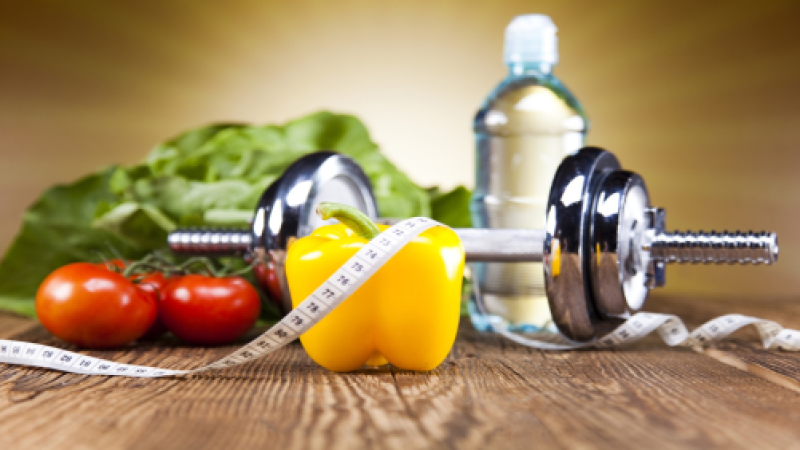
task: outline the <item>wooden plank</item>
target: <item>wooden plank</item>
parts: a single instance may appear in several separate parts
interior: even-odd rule
[[[647,306],[651,309],[680,315],[686,322],[695,326],[720,315],[733,313],[749,315],[774,321],[786,327],[800,330],[800,302],[792,298],[768,299],[726,298],[719,297],[703,298],[672,297],[658,297],[656,301]],[[793,391],[800,392],[800,359],[797,353],[764,349],[753,326],[747,327],[735,333],[732,338],[716,344],[705,350],[706,355],[723,363],[763,378]]]
[[[251,364],[189,379],[146,380],[66,374],[40,369],[0,365],[0,448],[76,448],[145,449],[164,447],[180,449],[277,447],[296,448],[616,448],[790,448],[800,442],[800,394],[761,377],[686,349],[671,349],[653,337],[623,349],[602,351],[545,352],[528,349],[493,335],[477,333],[464,323],[452,353],[440,367],[430,373],[415,373],[389,368],[365,369],[351,374],[334,374],[316,366],[296,344]],[[231,347],[197,348],[164,342],[115,351],[90,353],[113,360],[175,368],[197,367],[227,353]],[[746,332],[738,340],[717,349],[758,364],[768,359],[793,379],[800,362],[796,354],[757,351],[757,345]],[[678,313],[692,321],[706,319],[706,315],[732,311],[720,303],[664,298],[653,301],[651,310]],[[0,313],[0,337],[52,344],[59,343],[32,321]],[[781,312],[792,324],[800,315],[800,309],[788,301]],[[750,313],[771,314],[767,304]]]

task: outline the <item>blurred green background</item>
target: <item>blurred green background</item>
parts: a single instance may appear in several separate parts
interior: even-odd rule
[[[387,156],[421,185],[472,185],[473,173],[472,116],[483,98],[506,73],[501,60],[504,25],[517,13],[546,13],[558,25],[561,62],[555,72],[586,106],[592,124],[587,143],[615,151],[625,167],[644,175],[655,204],[667,208],[670,229],[770,229],[780,233],[782,259],[776,267],[671,267],[666,292],[742,296],[794,296],[800,292],[800,49],[799,1],[452,1],[379,2],[362,0],[270,2],[262,1],[33,1],[0,3],[0,251],[4,251],[17,231],[24,210],[50,184],[69,181],[105,165],[140,162],[153,145],[186,129],[214,121],[280,123],[324,108],[361,117]]]

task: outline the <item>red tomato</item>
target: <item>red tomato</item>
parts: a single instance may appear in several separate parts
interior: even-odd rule
[[[255,277],[258,282],[268,295],[268,299],[280,310],[284,307],[283,302],[282,290],[278,275],[274,263],[270,261],[265,263],[260,263],[254,266],[253,270]]]
[[[157,339],[167,332],[167,328],[161,319],[160,304],[168,283],[175,280],[173,278],[167,279],[160,272],[155,272],[140,279],[136,285],[138,289],[145,292],[153,297],[159,309],[156,319],[153,324],[139,339],[142,340],[153,340]]]
[[[168,284],[160,304],[161,319],[170,331],[185,342],[203,345],[218,345],[230,343],[240,337],[252,327],[259,315],[261,306],[258,294],[254,287],[241,277],[232,277],[216,278],[200,275],[186,275]]]
[[[138,288],[154,298],[154,301],[158,304],[168,280],[160,272],[155,272],[144,276],[138,274],[130,277],[136,281],[134,283]],[[158,315],[152,326],[138,339],[145,340],[156,340],[168,331]],[[113,271],[122,272],[132,263],[130,262],[116,258],[116,259],[107,260],[97,264],[98,266]]]
[[[157,307],[153,296],[143,292],[123,276],[95,264],[85,263],[74,263],[61,267],[53,272],[42,282],[36,295],[35,305],[38,318],[44,327],[58,338],[85,348],[110,348],[120,346],[136,339],[143,335],[153,323],[157,314]]]

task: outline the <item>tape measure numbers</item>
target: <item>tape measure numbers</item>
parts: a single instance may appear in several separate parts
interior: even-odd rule
[[[277,350],[291,342],[325,317],[355,291],[395,254],[418,235],[428,229],[444,225],[431,219],[419,217],[401,221],[384,231],[365,245],[307,298],[275,325],[251,342],[214,363],[192,370],[176,370],[119,363],[44,345],[0,339],[0,363],[34,366],[81,374],[152,378],[183,375],[231,367],[247,363]],[[788,350],[800,350],[800,332],[783,328],[775,322],[739,315],[728,315],[717,318],[689,333],[682,321],[676,316],[663,314],[639,312],[635,314],[611,333],[591,343],[577,344],[560,337],[546,341],[516,335],[501,327],[494,327],[497,332],[515,342],[532,347],[547,350],[568,350],[586,347],[614,347],[638,340],[655,330],[668,345],[697,346],[722,338],[746,325],[756,325],[766,348],[778,347]],[[477,305],[485,313],[482,302]]]
[[[545,350],[570,350],[589,347],[602,348],[616,347],[637,341],[656,330],[666,345],[697,348],[722,339],[745,326],[754,325],[758,331],[765,348],[779,348],[791,351],[800,351],[800,331],[787,329],[772,321],[736,314],[731,314],[718,317],[703,324],[690,333],[684,323],[678,316],[659,313],[639,312],[634,314],[610,333],[595,340],[584,343],[577,343],[569,340],[562,335],[554,333],[541,333],[547,336],[546,340],[523,336],[510,331],[503,325],[494,324],[487,321],[494,331],[515,342],[530,347]],[[486,316],[488,312],[477,283],[473,283],[475,306],[480,314]]]
[[[109,375],[152,378],[189,374],[241,365],[273,352],[293,341],[326,316],[355,291],[395,254],[418,235],[428,229],[438,226],[445,226],[431,219],[419,217],[401,221],[384,231],[365,245],[307,298],[276,324],[253,341],[215,362],[193,370],[174,370],[127,364],[117,363],[65,350],[32,343],[4,340],[0,340],[0,363],[6,363],[49,368],[66,372],[94,375]]]

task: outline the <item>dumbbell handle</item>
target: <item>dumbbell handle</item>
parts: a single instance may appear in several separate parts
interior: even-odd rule
[[[545,238],[545,232],[541,230],[517,229],[454,229],[461,239],[465,250],[467,261],[474,262],[541,262],[543,257],[543,246]]]
[[[701,232],[661,232],[653,236],[649,247],[652,259],[672,263],[765,264],[770,265],[778,260],[778,245],[776,233],[764,232],[713,232],[708,233]]]
[[[770,264],[778,260],[777,234],[765,232],[706,233],[702,232],[679,232],[654,234],[647,249],[651,250],[651,259],[674,263],[689,263]],[[542,262],[545,231],[526,229],[455,229],[464,246],[467,260],[471,262]],[[177,254],[188,255],[227,256],[244,255],[251,246],[251,234],[243,230],[188,229],[171,232],[168,239],[170,249]]]
[[[701,232],[664,232],[654,233],[650,239],[650,245],[642,249],[651,251],[650,259],[671,263],[681,263],[700,264],[704,263],[733,264],[771,264],[777,261],[778,255],[777,234],[768,232]],[[468,262],[538,262],[542,261],[545,232],[541,230],[519,229],[454,229],[463,242]]]
[[[455,229],[465,248],[468,261],[515,262],[531,262],[542,261],[545,233],[539,230],[517,229]],[[224,256],[245,255],[251,245],[251,234],[244,230],[218,229],[181,229],[170,233],[168,239],[169,248],[175,253],[182,255]]]
[[[211,229],[190,228],[176,230],[168,234],[168,246],[173,253],[186,256],[208,256],[212,257],[233,256],[245,256],[251,247],[252,235],[248,230],[228,229]]]

